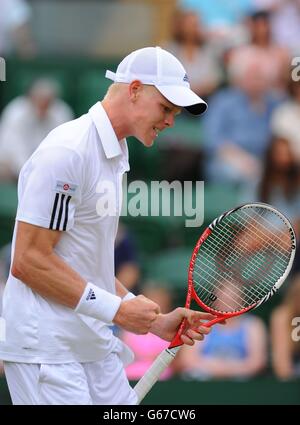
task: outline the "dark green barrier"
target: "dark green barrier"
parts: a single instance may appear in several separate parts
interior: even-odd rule
[[[285,405],[292,404],[296,405],[300,404],[300,381],[282,383],[271,377],[266,377],[258,379],[252,380],[245,382],[232,382],[228,381],[208,382],[198,382],[192,381],[188,382],[175,379],[173,380],[158,383],[151,391],[144,400],[143,404],[167,404],[178,405],[182,404],[189,405],[196,404],[209,405],[207,404],[236,405]]]
[[[219,404],[228,405],[232,404],[243,405],[300,405],[300,381],[286,382],[280,382],[271,377],[265,377],[245,382],[232,382],[228,381],[208,382],[182,381],[178,379],[173,379],[169,381],[157,383],[144,400],[143,404],[166,405],[164,404],[179,405],[209,405]],[[0,380],[0,405],[10,404],[10,399],[4,377]]]
[[[11,404],[11,400],[9,394],[5,378],[4,377],[0,377],[0,405],[9,405]]]
[[[15,216],[17,207],[17,189],[16,185],[12,184],[0,184],[0,247],[10,242],[12,238],[13,228],[15,220]]]

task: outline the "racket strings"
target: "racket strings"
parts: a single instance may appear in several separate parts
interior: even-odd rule
[[[197,291],[198,295],[205,304],[209,301],[210,296],[213,291],[211,290],[216,288],[216,286],[212,288],[209,289],[199,283],[196,285],[198,286]],[[231,294],[235,296],[236,294],[240,298],[241,302],[237,304],[236,308],[241,309],[245,307],[244,299],[240,296],[234,292],[232,290]],[[196,271],[193,273],[197,274],[199,278],[203,279],[208,283],[210,284],[210,282]],[[227,304],[224,300],[223,302],[230,311],[233,308],[232,304]],[[230,300],[234,302],[235,305],[237,302],[236,297],[231,297]],[[221,290],[220,289],[221,294],[223,292],[223,295],[228,295],[226,293]],[[202,294],[204,293],[199,290],[200,287],[206,294]],[[230,296],[230,290],[229,292],[229,298]],[[249,303],[250,306],[253,303]]]
[[[199,277],[199,281],[205,282],[208,284],[207,287],[204,286],[195,279],[195,275],[193,278],[194,282],[194,288],[199,297],[202,301],[208,305],[211,304],[207,302],[210,298],[210,294],[215,294],[216,290],[222,295],[230,299],[231,303],[230,305],[225,303],[231,312],[233,308],[232,304],[234,304],[235,308],[234,310],[238,309],[239,310],[248,306],[252,305],[259,300],[263,296],[267,294],[270,288],[265,287],[265,291],[259,293],[255,290],[242,290],[238,287],[237,282],[242,286],[243,284],[241,279],[237,279],[236,272],[233,276],[232,281],[230,281],[228,276],[221,275],[221,274],[215,271],[213,267],[207,267],[213,272],[209,274],[209,279],[205,278],[203,274],[203,270],[199,268],[197,270],[199,271],[194,270],[194,275],[195,273]],[[226,293],[220,289],[220,281],[224,283],[224,280],[226,283]],[[216,284],[213,283],[212,278],[212,274],[217,274],[218,280]],[[206,298],[202,292],[201,293],[201,289],[208,293]],[[237,302],[237,296],[240,302],[236,306]]]
[[[260,216],[264,221],[267,227],[272,227],[274,230],[274,234],[280,234],[282,238],[286,237],[287,236],[287,232],[283,231],[282,233],[278,228],[278,227],[273,225],[272,221],[265,218],[266,214],[267,215],[277,219],[276,220],[284,226],[284,229],[287,229],[287,225],[284,222],[277,214],[272,211],[264,209],[261,208],[258,212],[256,207],[255,214]],[[245,215],[251,218],[251,216],[247,215],[246,208],[244,210]],[[287,250],[290,245],[291,244],[287,244],[286,249],[287,247]],[[250,208],[253,210],[253,207]],[[282,240],[281,238],[280,241]]]
[[[255,219],[249,216],[251,218],[252,224],[249,220],[249,222],[246,220],[242,221],[241,219],[238,223],[239,227],[238,231],[239,230],[245,230],[245,234],[252,235],[250,236],[255,236],[255,239],[259,239],[258,238],[266,244],[266,242],[272,242],[272,246],[274,247],[274,243],[275,243],[275,247],[278,248],[278,254],[281,255],[283,250],[290,250],[291,248],[291,244],[289,244],[285,246],[283,246],[283,237],[288,237],[286,232],[280,239],[275,233],[272,233],[272,238],[270,238],[266,239],[266,237],[270,236],[270,231],[269,231],[265,233],[261,230],[261,223],[259,222]],[[221,222],[220,225],[226,227],[228,231],[229,229],[231,232],[231,228],[228,228],[228,224],[224,221],[225,222]],[[253,234],[251,233],[248,226],[251,226],[254,230]],[[253,221],[260,225],[257,227],[253,225]]]
[[[247,305],[251,305],[263,296],[270,290],[273,285],[271,281],[269,287],[265,286],[264,291],[260,290],[253,286],[250,292],[248,288],[241,290],[237,285],[237,280],[240,285],[245,287],[244,282],[236,275],[238,274],[227,270],[221,274],[215,270],[213,262],[211,267],[206,267],[211,271],[216,274],[218,278],[222,281],[226,280],[227,288],[230,293],[235,296],[238,295],[240,299],[244,304],[247,300]],[[202,271],[200,267],[195,262],[195,270],[201,273],[197,273],[197,274],[201,281]],[[199,292],[199,287],[204,288],[200,283],[196,291]],[[235,281],[231,282],[230,279],[229,273],[234,275],[230,278]],[[210,281],[205,280],[213,286]],[[196,279],[194,279],[194,280],[196,284]]]
[[[242,302],[240,305],[241,307],[245,307],[245,300],[246,302],[246,306],[252,305],[254,303],[264,295],[266,294],[271,287],[264,291],[265,292],[259,291],[259,292],[255,289],[250,292],[246,290],[241,290],[236,283],[238,279],[242,287],[243,283],[240,279],[237,278],[237,275],[233,276],[235,278],[234,283],[230,281],[228,276],[221,275],[220,273],[216,272],[217,275],[220,279],[222,281],[226,280],[228,295],[233,295],[232,302],[237,295]],[[194,273],[196,273],[200,280],[203,278],[211,287],[209,293],[214,290],[217,286],[212,284],[210,280],[205,279],[199,266],[198,267],[196,263]],[[194,283],[198,285],[195,292],[200,293],[199,288],[203,289],[207,292],[207,288],[206,288],[194,279]],[[214,267],[207,267],[212,271],[215,273]]]
[[[290,249],[290,244],[288,244],[284,242],[284,238],[288,237],[286,232],[281,232],[279,228],[275,228],[273,224],[267,220],[260,214],[258,215],[267,223],[268,227],[272,227],[274,228],[274,232],[271,232],[272,229],[268,230],[265,234],[262,230],[262,226],[265,224],[263,222],[259,220],[259,221],[253,217],[250,216],[245,213],[246,216],[252,220],[247,221],[247,225],[249,226],[249,225],[255,229],[255,233],[259,232],[258,233],[260,238],[261,238],[261,234],[263,238],[270,235],[270,231],[272,236],[271,240],[272,242],[276,242],[276,247],[278,247],[280,252],[282,252],[282,248],[286,249],[286,250]],[[255,223],[259,224],[258,229],[257,227],[253,225],[253,221],[255,221]],[[278,224],[284,224],[281,220]]]
[[[221,243],[221,246],[216,239],[215,241],[216,250],[220,248],[221,253],[223,250],[223,255],[218,255],[217,260],[220,265],[221,259],[224,261],[225,265],[230,266],[229,259],[231,263],[239,261],[244,258],[245,254],[250,256],[251,252],[246,249],[244,245],[239,249],[236,244],[235,248],[237,252],[238,250],[240,255],[235,254],[235,250],[230,250],[230,246],[224,247]],[[269,266],[273,265],[275,273],[281,273],[285,271],[282,267],[278,268],[277,266],[273,264],[274,252],[273,255],[268,254],[267,256],[261,253],[257,253],[255,257],[252,257],[252,264],[256,269],[261,268],[266,268],[269,264]],[[250,277],[253,273],[253,267],[248,267],[248,270],[244,271],[244,278]],[[228,245],[234,245],[231,240]]]
[[[219,231],[222,238],[218,238],[218,234],[212,234],[212,239],[214,243],[209,249],[209,253],[208,251],[206,255],[210,255],[210,252],[214,253],[218,256],[216,261],[223,260],[227,262],[228,267],[232,266],[234,262],[239,262],[245,255],[245,249],[239,249],[239,246],[232,247],[232,242],[229,238],[225,241],[227,245],[224,245],[224,238],[227,238],[228,232],[224,233],[220,226]],[[261,264],[256,257],[252,257],[252,263],[257,267],[261,266]],[[279,273],[283,273],[285,269],[284,267],[281,268],[273,264],[275,271]],[[255,254],[260,257],[263,262],[265,257],[261,251]],[[289,258],[288,256],[280,258],[280,259],[285,261]],[[252,268],[252,272],[256,270],[258,268]],[[271,259],[270,259],[268,264],[272,264]],[[264,249],[263,253],[267,252],[267,249]],[[249,265],[248,269],[251,271],[251,267]],[[272,272],[272,274],[269,278],[274,277]],[[205,250],[205,246],[201,249]],[[276,259],[279,259],[277,255]],[[248,254],[251,253],[249,250]]]
[[[219,251],[213,247],[213,248],[208,251],[210,252],[205,252],[205,250],[202,251],[204,257],[210,255],[213,253],[217,255],[214,258],[218,265],[223,269],[223,273],[225,270],[225,274],[231,275],[233,274],[232,270],[231,270],[228,265],[225,269],[221,261],[223,258],[226,262],[227,257],[219,256]],[[214,268],[215,265],[211,260],[210,263],[211,267],[207,266],[211,271],[215,271],[220,278],[224,278],[224,275],[222,275],[216,271],[215,266]],[[240,261],[241,257],[234,256],[236,257],[236,261]],[[262,291],[260,291],[256,294],[261,295],[262,295]],[[205,261],[209,262],[208,258],[205,258]],[[270,281],[270,282],[271,287],[274,283]],[[256,269],[251,268],[254,272]],[[236,274],[235,277],[236,279]]]
[[[232,283],[232,285],[235,290],[238,289],[243,295],[248,297],[250,302],[253,301],[253,297],[251,295],[253,294],[258,296],[259,297],[263,295],[265,291],[259,290],[255,287],[253,285],[250,296],[248,293],[247,288],[243,290],[239,289],[236,285],[236,281],[237,281],[242,285],[240,286],[244,286],[244,279],[243,282],[235,272],[235,274],[231,271],[229,271],[229,267],[224,267],[222,262],[221,261],[218,257],[215,257],[215,262],[216,260],[219,269],[223,269],[223,274],[221,274],[217,272],[215,273],[222,279],[227,278],[228,283],[230,284],[230,280],[229,279],[230,275],[234,274],[235,283]],[[273,285],[273,281],[269,281],[269,287],[268,289],[265,285],[265,290],[270,289]],[[212,267],[209,267],[211,271],[215,271],[214,265],[215,264],[211,263]],[[252,275],[253,273],[253,268],[252,270]]]
[[[234,246],[235,252],[229,248],[233,245],[231,240],[227,240],[227,246],[223,245],[224,240],[215,238],[215,245],[216,247],[215,252],[219,254],[217,255],[229,264],[227,265],[230,266],[236,261],[238,261],[246,254],[250,254],[253,252],[250,250],[247,252],[245,248],[247,248],[246,245],[242,246],[242,244]],[[266,250],[266,248],[261,252],[256,253],[256,256],[260,258],[256,259],[252,259],[254,263],[260,264],[259,259],[264,260],[265,258],[262,254],[269,252],[269,245]],[[275,258],[282,260],[286,260],[288,257],[279,256],[279,255]],[[225,233],[220,231],[221,236],[227,236],[227,232]],[[282,271],[275,265],[279,272]],[[221,252],[216,249],[220,248]]]
[[[290,258],[291,245],[285,241],[290,238],[288,226],[286,232],[279,230],[284,223],[281,218],[268,210],[265,214],[266,208],[251,208],[255,216],[249,214],[243,209],[235,211],[239,214],[230,214],[218,222],[211,235],[202,245],[195,260],[193,278],[195,291],[201,300],[210,307],[220,311],[237,311],[257,303],[263,297],[269,292],[276,282],[284,273]],[[264,248],[253,249],[253,242],[260,244]]]
[[[250,233],[247,227],[245,226],[241,226],[246,223],[240,223],[240,227],[236,230],[238,231],[234,233],[234,229],[230,226],[229,228],[227,224],[228,223],[222,222],[220,225],[219,231],[224,239],[229,238],[227,239],[234,239],[227,236],[229,235],[227,234],[236,236],[235,235],[242,230],[246,230],[245,234],[249,234]],[[265,237],[263,238],[260,237],[261,240],[267,248],[272,247],[273,250],[274,248],[273,238],[268,240]],[[285,261],[289,256],[289,252],[288,252],[284,255],[282,248],[280,251],[276,250],[277,252],[276,251],[277,256]],[[241,253],[244,255],[244,250],[247,250],[247,245],[242,243],[240,240],[240,244],[236,246],[236,250],[239,251],[239,247],[243,248]],[[288,245],[289,249],[284,250],[286,251],[290,251],[291,249],[291,244]],[[230,254],[234,256],[234,252],[230,251],[227,251]],[[251,233],[253,234],[251,235],[256,237],[256,233]],[[222,233],[222,227],[224,224],[224,230]],[[288,233],[285,233],[285,237],[287,237]],[[224,251],[226,251],[226,249],[224,245]],[[262,255],[260,251],[259,253],[257,254]],[[265,233],[264,236],[266,236]]]
[[[252,251],[250,250],[247,251],[248,246],[240,241],[240,243],[235,245],[234,249],[236,250],[234,251],[229,249],[231,248],[224,246],[222,250],[226,254],[228,254],[228,257],[232,257],[232,259],[240,259],[243,255],[248,254],[246,253],[251,254]],[[228,237],[228,230],[229,232],[230,230],[233,235],[232,228],[229,227],[225,225],[224,228],[225,231],[222,231],[222,227],[220,227],[219,232],[221,236],[225,238]],[[264,253],[270,250],[270,247],[274,248],[273,244],[269,243],[262,251],[257,253],[257,256],[261,256],[262,257]],[[281,252],[276,252],[276,257],[277,257],[279,261],[280,259],[285,261],[288,257],[289,259],[289,254],[283,255],[283,253]],[[228,238],[228,245],[230,245],[232,241]],[[278,267],[275,264],[274,268]],[[216,241],[219,247],[218,241]],[[222,242],[223,244],[223,239]]]

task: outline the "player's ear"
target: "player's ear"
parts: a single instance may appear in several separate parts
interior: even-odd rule
[[[129,86],[129,90],[130,100],[133,102],[135,102],[138,98],[139,97],[142,90],[143,85],[142,84],[139,80],[135,80],[131,82]]]

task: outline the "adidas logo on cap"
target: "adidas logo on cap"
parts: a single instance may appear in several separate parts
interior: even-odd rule
[[[94,289],[90,289],[86,298],[87,301],[91,300],[95,300],[96,298],[96,296],[93,290]]]
[[[188,82],[189,82],[188,76],[186,73],[183,78],[183,81]]]

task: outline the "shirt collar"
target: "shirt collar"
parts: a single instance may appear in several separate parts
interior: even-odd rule
[[[106,157],[109,159],[113,158],[119,155],[123,155],[124,151],[121,147],[111,123],[106,112],[101,103],[102,102],[98,102],[89,109],[89,113],[96,128],[104,150]],[[125,145],[126,145],[126,141],[124,138]],[[125,150],[128,147],[124,146]],[[123,140],[120,142],[123,143]]]

